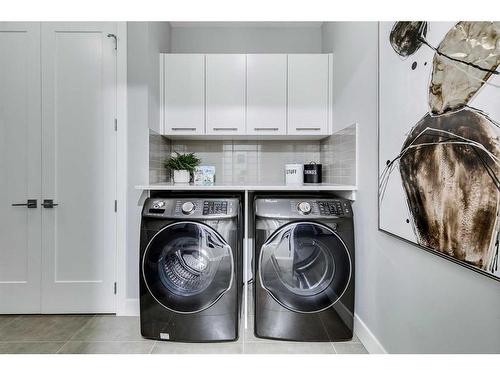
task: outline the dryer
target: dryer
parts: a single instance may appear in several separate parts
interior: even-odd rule
[[[353,216],[350,202],[344,199],[327,197],[281,196],[256,197],[254,206],[255,214],[255,336],[263,338],[299,341],[339,341],[350,340],[353,335],[354,291],[354,239]]]
[[[179,197],[163,198],[148,198],[143,205],[141,231],[140,260],[140,310],[141,332],[144,338],[188,342],[232,341],[238,339],[239,307],[242,280],[241,273],[242,245],[240,225],[241,213],[240,199],[232,197]]]

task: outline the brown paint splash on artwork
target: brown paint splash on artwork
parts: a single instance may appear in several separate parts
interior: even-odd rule
[[[481,145],[494,156],[500,158],[499,138],[500,128],[480,111],[468,108],[438,116],[426,115],[412,130],[403,146],[400,161],[400,172],[408,204],[419,244],[431,248],[478,267],[485,269],[492,263],[495,248],[499,192],[496,177],[500,175],[500,168],[484,150],[476,145]]]

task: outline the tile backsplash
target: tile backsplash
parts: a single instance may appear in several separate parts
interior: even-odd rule
[[[307,163],[311,161],[320,162],[320,145],[318,141],[272,141],[268,140],[252,141],[231,140],[223,141],[175,140],[172,144],[172,150],[182,153],[193,152],[202,159],[202,165],[211,165],[216,167],[216,181],[220,183],[237,184],[267,183],[272,184],[279,184],[284,183],[284,165],[290,163]]]
[[[170,140],[150,130],[149,173],[150,183],[170,182],[170,174],[163,166],[165,159],[174,151],[181,153],[194,152],[201,160],[201,165],[208,165],[215,166],[216,172],[216,182],[228,184],[284,184],[284,164],[294,163],[305,164],[312,161],[323,165],[323,182],[356,185],[356,137],[357,128],[355,123],[320,141],[310,140],[277,141],[270,140]]]
[[[171,152],[171,142],[170,140],[151,130],[149,132],[149,182],[152,183],[166,182],[170,181],[170,176],[163,164],[164,164],[165,159]]]
[[[357,124],[353,124],[343,129],[320,141],[320,149],[323,177],[323,182],[332,183],[353,185],[357,185],[357,174],[356,170],[357,156],[356,152],[357,146]]]

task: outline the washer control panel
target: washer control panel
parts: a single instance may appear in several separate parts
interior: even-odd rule
[[[329,218],[352,217],[352,212],[350,200],[337,198],[322,198],[308,199],[307,197],[299,198],[260,198],[255,201],[255,212],[257,216],[273,218],[306,218],[310,219],[321,218]]]
[[[204,201],[203,204],[203,210],[202,214],[205,215],[214,215],[227,214],[228,210],[228,202],[223,200],[217,201],[219,200],[211,200],[209,201]]]
[[[239,208],[239,203],[238,199],[232,198],[219,199],[215,198],[199,199],[194,198],[192,199],[184,198],[180,199],[158,198],[150,198],[145,201],[143,212],[143,216],[163,218],[194,218],[205,219],[231,217],[237,216]]]

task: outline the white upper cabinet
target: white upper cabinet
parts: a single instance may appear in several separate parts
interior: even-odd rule
[[[329,72],[329,55],[325,54],[289,54],[288,59],[288,135],[314,134],[327,135],[329,127],[329,99],[330,95]]]
[[[206,128],[207,134],[226,135],[245,134],[245,113],[246,73],[246,55],[242,54],[208,54],[206,57]]]
[[[161,122],[164,135],[174,138],[198,138],[207,137],[213,139],[240,138],[277,139],[321,139],[331,134],[332,122],[332,58],[330,54],[161,54]]]
[[[266,135],[286,134],[286,114],[287,92],[287,54],[248,54],[247,60],[247,134]]]
[[[205,133],[205,56],[202,54],[161,54],[163,65],[161,77],[163,80],[163,89],[161,93],[163,97],[162,103],[164,103],[162,116],[163,122],[163,133],[175,135],[200,135]]]

